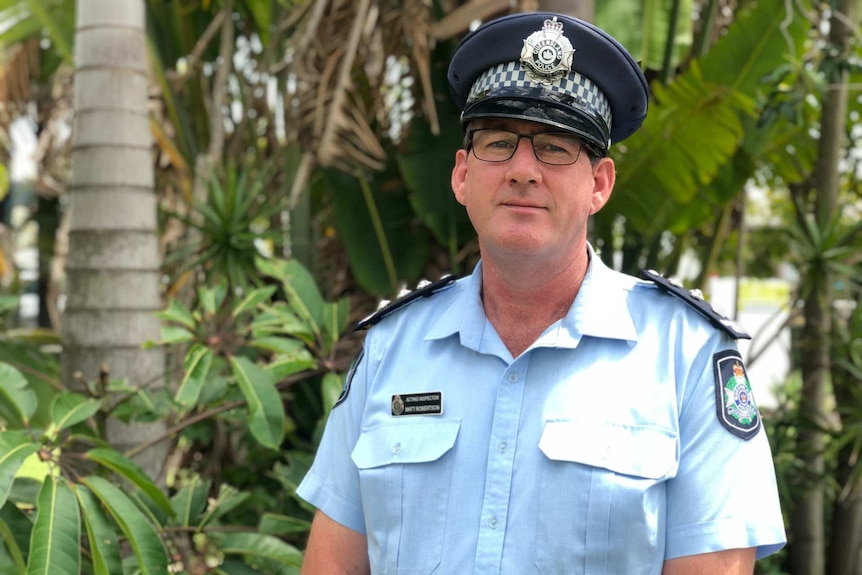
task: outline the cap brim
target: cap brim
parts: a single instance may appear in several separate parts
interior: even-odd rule
[[[483,98],[468,106],[464,111],[461,118],[463,123],[475,119],[492,117],[520,119],[545,124],[579,136],[602,151],[608,148],[608,129],[601,118],[592,118],[586,113],[581,114],[574,112],[570,105],[552,102],[545,98],[540,99],[533,97],[534,89],[513,89],[509,88],[507,94]]]

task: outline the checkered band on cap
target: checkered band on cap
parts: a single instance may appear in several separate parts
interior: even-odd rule
[[[609,103],[603,92],[588,78],[576,72],[572,72],[562,77],[554,79],[549,83],[537,81],[534,73],[522,67],[520,62],[515,61],[497,65],[486,71],[477,78],[468,94],[467,107],[493,89],[502,88],[540,88],[575,98],[579,105],[589,112],[597,115],[604,119],[606,126],[611,127],[611,113]]]

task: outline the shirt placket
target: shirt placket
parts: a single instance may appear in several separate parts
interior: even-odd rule
[[[528,354],[524,354],[505,370],[499,383],[494,409],[494,414],[488,449],[488,461],[484,487],[484,494],[475,565],[475,573],[500,573],[509,507],[511,487],[514,468],[516,443],[524,392],[525,377],[528,363]]]

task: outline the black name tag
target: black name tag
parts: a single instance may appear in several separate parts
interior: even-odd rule
[[[442,392],[423,392],[425,393],[401,394],[392,395],[391,408],[391,416],[419,415],[438,415],[442,414]]]

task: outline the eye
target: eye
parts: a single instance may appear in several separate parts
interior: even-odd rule
[[[557,155],[577,155],[581,145],[579,140],[570,136],[550,133],[545,133],[534,136],[534,144],[537,150],[545,153]]]

